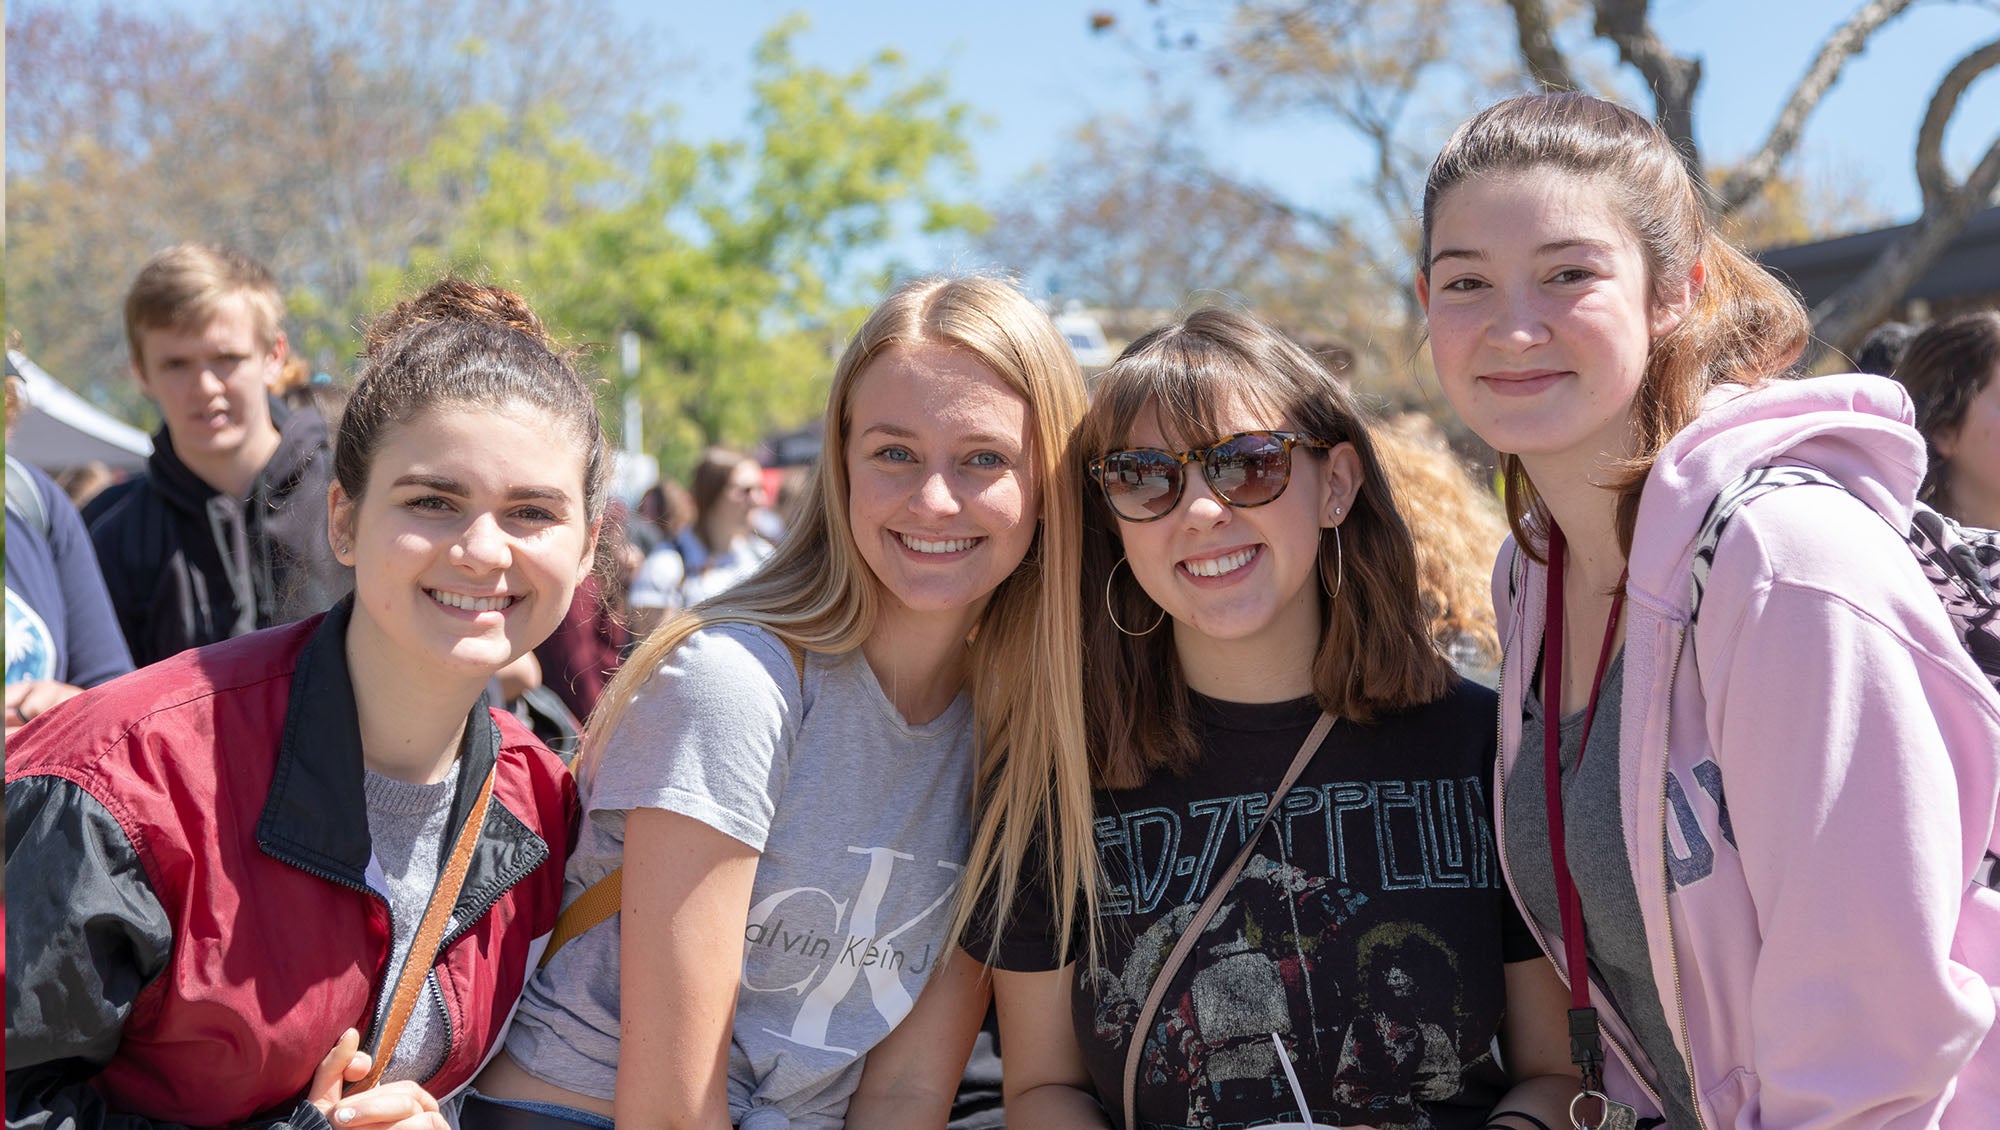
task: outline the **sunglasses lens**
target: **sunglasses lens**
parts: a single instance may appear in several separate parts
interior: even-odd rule
[[[1204,461],[1204,471],[1211,489],[1226,502],[1238,506],[1253,506],[1271,502],[1281,494],[1287,485],[1290,471],[1290,458],[1285,443],[1274,435],[1251,432],[1210,450]]]
[[[1132,450],[1112,453],[1102,459],[1101,485],[1109,505],[1121,517],[1141,521],[1156,518],[1172,509],[1180,496],[1180,464],[1162,451]]]

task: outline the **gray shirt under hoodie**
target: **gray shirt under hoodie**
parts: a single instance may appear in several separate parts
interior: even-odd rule
[[[967,847],[974,744],[970,698],[962,694],[940,717],[920,727],[904,723],[860,653],[809,656],[803,683],[783,642],[761,629],[724,624],[698,631],[677,649],[641,689],[584,785],[585,826],[566,870],[565,904],[621,863],[628,811],[653,807],[696,819],[760,851],[747,923],[717,927],[743,931],[737,1007],[729,1053],[728,1098],[733,1122],[747,1129],[837,1130],[866,1055],[907,1012],[940,958]],[[573,941],[529,981],[507,1039],[506,1052],[533,1076],[581,1093],[612,1099],[619,1056],[619,929],[616,915]]]
[[[1577,763],[1584,713],[1581,709],[1561,719],[1559,733],[1563,818],[1570,870],[1583,908],[1587,950],[1593,979],[1611,998],[1653,1067],[1669,1128],[1697,1127],[1685,1062],[1673,1040],[1652,972],[1637,894],[1627,857],[1619,796],[1620,727],[1623,649],[1606,669],[1587,749]],[[1544,729],[1542,703],[1534,693],[1526,695],[1520,752],[1505,783],[1504,830],[1510,871],[1528,912],[1549,931],[1550,945],[1559,944],[1560,916],[1551,861],[1544,774]]]

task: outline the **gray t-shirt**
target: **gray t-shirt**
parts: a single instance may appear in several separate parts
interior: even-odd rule
[[[1626,852],[1619,795],[1623,649],[1605,671],[1588,745],[1577,762],[1584,710],[1563,717],[1559,725],[1562,807],[1569,866],[1583,909],[1587,951],[1593,979],[1615,1004],[1653,1068],[1670,1127],[1698,1126],[1684,1059],[1675,1044],[1653,976],[1637,895]],[[1528,912],[1539,921],[1559,928],[1560,916],[1551,857],[1544,773],[1544,730],[1541,701],[1532,693],[1526,696],[1520,753],[1505,783],[1504,829],[1510,868]]]
[[[586,823],[566,871],[565,904],[621,863],[626,815],[632,808],[660,808],[699,820],[760,851],[745,936],[727,1080],[732,1121],[741,1124],[756,1108],[777,1108],[796,1130],[838,1129],[867,1053],[906,1014],[941,955],[968,843],[974,743],[970,698],[962,694],[939,718],[919,727],[904,723],[860,653],[809,656],[801,695],[799,675],[783,642],[760,629],[725,624],[693,634],[643,686],[585,784]],[[606,1099],[613,1098],[619,1047],[619,931],[616,916],[574,940],[529,981],[507,1039],[507,1053],[527,1071],[556,1085]]]
[[[374,862],[388,895],[392,934],[392,950],[375,1016],[376,1031],[381,1028],[415,936],[431,900],[446,855],[445,833],[464,762],[456,759],[444,779],[430,784],[413,784],[365,770],[364,789]],[[437,1070],[448,1051],[449,1026],[434,970],[429,976],[394,1049],[382,1081],[424,1080]]]

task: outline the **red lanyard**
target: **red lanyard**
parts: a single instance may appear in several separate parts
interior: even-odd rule
[[[1542,666],[1545,790],[1552,865],[1558,898],[1571,995],[1569,1018],[1572,1061],[1582,1068],[1584,1091],[1601,1092],[1603,1056],[1595,1012],[1589,1001],[1587,951],[1580,901],[1567,860],[1560,780],[1560,740],[1564,606],[1563,583],[1566,541],[1560,529],[1550,522],[1548,543],[1547,618],[1544,637]],[[1612,604],[1584,716],[1578,764],[1585,750],[1622,607],[1625,580],[1623,574]]]

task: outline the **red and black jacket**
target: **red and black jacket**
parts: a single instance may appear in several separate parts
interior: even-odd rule
[[[316,1066],[348,1026],[370,1033],[392,946],[387,900],[366,881],[371,856],[356,709],[344,654],[347,603],[324,615],[186,653],[90,691],[38,718],[8,742],[6,774],[7,1126],[55,1130],[140,1130],[160,1124],[214,1127],[255,1123],[326,1127],[316,1108],[300,1101]],[[561,762],[509,716],[477,706],[467,720],[460,788],[445,841],[455,840],[488,767],[496,766],[494,796],[434,968],[446,1004],[450,1050],[425,1087],[440,1098],[466,1084],[498,1045],[517,997],[556,919],[579,810],[573,782]]]

